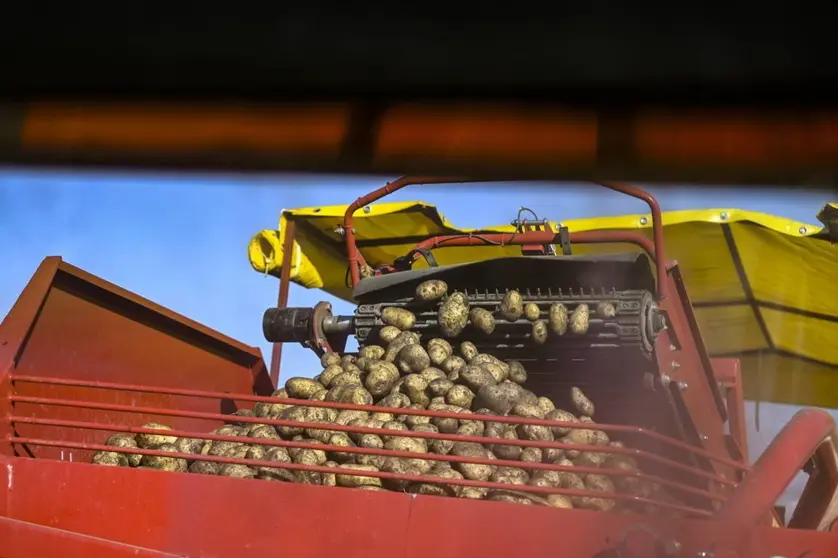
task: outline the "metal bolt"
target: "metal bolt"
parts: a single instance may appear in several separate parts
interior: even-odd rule
[[[345,230],[343,226],[341,225],[337,225],[334,230],[334,233],[338,234],[338,235],[342,236],[345,234]]]
[[[674,557],[680,555],[681,551],[681,545],[679,541],[675,540],[668,540],[662,545],[662,549],[665,556]]]
[[[363,208],[363,212],[369,214],[371,210],[371,208],[370,206],[366,206]]]
[[[668,375],[662,375],[661,378],[661,382],[664,387],[665,387],[669,385],[671,381],[671,377]]]
[[[713,552],[709,551],[700,551],[695,555],[699,558],[714,558],[715,554]]]
[[[645,225],[648,223],[648,219],[645,217],[641,217],[640,219],[640,223],[641,225]]]
[[[803,226],[802,225],[799,229],[799,233],[802,235],[803,235],[807,233],[807,227]]]
[[[680,390],[686,390],[689,386],[687,382],[683,381],[679,381],[678,380],[677,385]]]
[[[704,441],[708,441],[709,439],[710,438],[706,435],[701,435],[701,439]]]
[[[676,351],[677,349],[677,348],[674,344],[670,344],[670,351]]]
[[[679,362],[675,361],[674,360],[671,364],[672,369],[674,370],[678,370],[681,366]]]
[[[723,220],[727,220],[729,216],[727,212],[723,212],[721,213],[720,214],[720,219]]]

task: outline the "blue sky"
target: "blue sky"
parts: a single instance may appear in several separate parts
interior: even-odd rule
[[[253,233],[276,226],[281,209],[347,203],[383,184],[387,178],[302,175],[209,175],[166,173],[105,173],[0,169],[0,257],[4,263],[0,279],[0,316],[6,313],[44,256],[58,255],[77,266],[249,344],[259,346],[267,359],[271,349],[261,336],[261,317],[265,308],[275,303],[278,280],[255,273],[247,261],[246,246]],[[421,200],[435,204],[456,225],[474,227],[502,224],[512,220],[521,204],[532,208],[541,216],[556,220],[581,217],[645,212],[644,204],[611,192],[571,183],[562,188],[544,188],[525,183],[513,183],[504,187],[411,187],[397,193],[391,200]],[[827,192],[788,193],[737,188],[704,190],[687,187],[652,188],[665,210],[709,208],[738,208],[759,211],[816,224],[815,213],[830,199]],[[753,450],[759,451],[795,409],[763,405],[761,413],[762,433],[751,432]],[[314,355],[299,346],[289,346],[284,350],[283,376],[316,374],[319,369]],[[292,285],[291,304],[307,307],[324,298],[319,291],[309,291]],[[334,302],[338,312],[350,310],[347,304]]]

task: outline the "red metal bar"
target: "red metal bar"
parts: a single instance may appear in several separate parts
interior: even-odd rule
[[[666,261],[665,257],[663,227],[661,210],[658,202],[652,194],[639,188],[625,184],[607,181],[603,182],[594,182],[598,185],[643,201],[649,206],[651,214],[652,220],[654,244],[654,257],[656,264],[656,274],[658,281],[658,289],[659,299],[664,299],[666,296],[666,285],[664,279],[666,275]]]
[[[552,232],[541,231],[518,233],[486,233],[461,235],[444,235],[432,237],[421,242],[416,245],[416,249],[428,249],[461,246],[475,246],[541,244],[550,244],[556,242],[558,235]],[[585,244],[618,243],[634,244],[644,250],[651,258],[655,258],[655,247],[651,241],[641,234],[627,231],[585,231],[581,232],[569,232],[570,243]]]
[[[281,270],[278,297],[277,308],[285,308],[288,302],[290,287],[290,272],[293,259],[293,252],[296,229],[296,222],[292,219],[286,218],[283,247],[283,258]],[[275,389],[279,386],[279,378],[282,354],[282,343],[274,343],[272,347],[272,353],[270,367],[270,377]]]
[[[756,525],[762,520],[771,515],[775,503],[798,473],[823,443],[836,443],[836,426],[834,418],[827,412],[819,409],[805,409],[798,412],[782,430],[758,459],[752,470],[743,480],[728,502],[718,514],[717,519],[731,530],[744,528]]]
[[[429,453],[420,455],[422,459],[454,463],[470,463],[538,470],[549,470],[573,472],[584,474],[594,473],[611,476],[632,477],[656,483],[710,499],[726,501],[726,497],[708,491],[695,488],[652,475],[648,475],[639,471],[628,472],[624,470],[599,467],[565,466],[548,463],[524,462],[511,460],[464,457]],[[243,443],[291,448],[298,448],[337,452],[407,458],[418,458],[419,454],[410,452],[371,448],[337,446],[328,444],[303,442],[201,433],[179,430],[166,431],[171,436]],[[111,432],[116,428],[111,424],[12,416],[10,420],[14,423],[37,424],[47,426],[99,430]],[[139,427],[119,426],[119,432],[158,434],[159,430]],[[400,437],[416,437],[412,431],[392,431],[400,433],[388,435]],[[321,423],[319,430],[331,430],[330,426]],[[146,455],[148,450],[140,449],[131,452]],[[460,440],[459,435],[449,435],[447,439]],[[386,436],[387,429],[378,433]],[[363,472],[355,472],[363,477]],[[611,453],[607,450],[601,453]]]
[[[507,416],[469,414],[467,419],[462,414],[449,412],[407,408],[389,409],[378,406],[373,406],[271,397],[139,385],[34,376],[13,375],[13,381],[81,387],[166,394],[215,399],[231,399],[239,401],[261,402],[375,412],[391,412],[398,414],[514,424],[525,424],[549,426],[563,426],[582,429],[593,429],[644,436],[705,458],[742,470],[748,470],[748,467],[737,461],[725,458],[653,431],[635,426],[602,424],[572,423]],[[285,424],[277,419],[262,419],[254,417],[242,417],[211,413],[149,408],[154,413],[229,421],[279,424],[283,425],[302,424],[289,422]],[[95,408],[89,403],[46,398],[37,398],[12,395],[9,399],[13,402],[35,402],[39,404],[49,404],[132,412],[141,412],[139,407],[128,405],[95,404]],[[548,442],[530,442],[523,440],[506,440],[503,445],[543,444]],[[431,437],[431,433],[413,433],[418,437]],[[367,433],[377,433],[374,429]],[[334,425],[336,431],[340,425]],[[363,429],[354,429],[360,433]],[[533,446],[538,447],[555,447],[551,446]]]
[[[153,450],[142,450],[130,448],[118,448],[119,452],[186,459],[245,465],[255,467],[268,467],[282,469],[354,476],[364,476],[392,480],[401,480],[434,484],[444,484],[506,490],[512,489],[510,484],[464,479],[443,479],[431,476],[392,473],[381,471],[360,471],[338,467],[332,467],[261,460],[203,455],[199,457],[194,454]],[[708,511],[626,494],[598,491],[566,489],[524,485],[514,485],[514,490],[539,494],[563,494],[569,496],[607,498],[654,505],[706,517],[712,515]],[[101,444],[90,444],[49,440],[33,438],[13,437],[11,441],[17,444],[40,445],[97,451],[115,451],[114,447]],[[314,449],[333,451],[343,451],[343,446],[330,446],[311,444]],[[428,454],[409,453],[407,457],[424,459]]]
[[[0,554],[4,558],[171,558],[184,558],[183,556],[95,537],[79,533],[0,516]]]
[[[731,434],[736,442],[745,463],[750,463],[747,433],[747,424],[745,419],[744,396],[739,360],[731,358],[718,359],[711,359],[712,367],[716,378],[726,390],[726,405]]]
[[[345,213],[343,225],[347,250],[351,282],[354,287],[360,279],[359,266],[359,259],[363,259],[356,247],[354,225],[354,213],[361,208],[401,189],[409,185],[432,184],[444,184],[468,182],[476,181],[461,178],[443,177],[410,177],[404,176],[366,195],[359,198],[348,207]]]

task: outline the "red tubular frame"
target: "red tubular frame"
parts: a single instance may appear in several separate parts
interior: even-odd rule
[[[614,231],[594,231],[583,236],[578,233],[571,238],[580,243],[631,243],[643,247],[653,258],[655,262],[658,287],[658,299],[666,298],[666,266],[663,237],[663,229],[661,209],[656,199],[649,193],[639,188],[614,182],[594,182],[599,185],[643,201],[649,206],[651,212],[654,243],[650,243],[642,234]],[[409,185],[462,183],[473,182],[484,182],[488,180],[442,177],[411,177],[405,176],[387,184],[371,193],[361,197],[349,205],[345,213],[343,226],[348,257],[351,282],[354,287],[360,279],[360,266],[363,260],[355,242],[354,215],[359,209]],[[517,233],[517,237],[521,240],[520,244],[536,243],[550,235],[550,239],[539,243],[549,243],[556,237],[543,231]],[[474,245],[472,244],[450,244],[446,245]],[[519,244],[516,240],[510,244]]]

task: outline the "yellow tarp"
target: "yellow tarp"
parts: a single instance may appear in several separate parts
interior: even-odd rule
[[[664,214],[667,259],[678,260],[711,355],[741,357],[747,399],[838,408],[838,246],[829,235],[838,233],[838,226],[828,227],[838,213],[838,206],[831,204],[817,215],[828,226],[820,227],[763,214],[733,209],[721,209],[669,212]],[[351,299],[343,239],[335,230],[342,220],[346,205],[283,211],[278,231],[261,231],[250,241],[249,258],[254,270],[278,276],[282,260],[283,231],[289,218],[297,223],[291,280],[305,287],[321,289],[344,300]],[[356,230],[363,257],[372,265],[388,263],[408,252],[418,241],[433,235],[472,232],[476,229],[459,229],[446,220],[435,206],[419,202],[377,203],[356,214]],[[629,215],[616,217],[564,221],[571,231],[608,230],[637,230],[651,236],[650,215]],[[441,265],[521,253],[519,247],[447,247],[433,252]],[[636,249],[621,245],[574,245],[574,253],[614,252]],[[514,229],[507,225],[480,230],[510,233]]]

